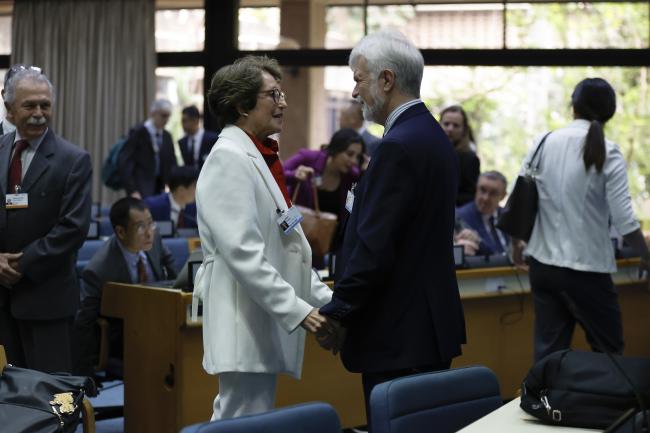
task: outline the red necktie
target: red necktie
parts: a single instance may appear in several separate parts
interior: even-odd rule
[[[140,256],[137,263],[138,281],[140,283],[146,283],[148,280],[146,269],[144,262],[142,257]]]
[[[7,193],[12,194],[17,193],[16,188],[17,186],[20,187],[22,179],[22,167],[21,156],[24,150],[29,146],[29,142],[26,140],[20,140],[15,143],[15,151],[10,164],[8,182]]]

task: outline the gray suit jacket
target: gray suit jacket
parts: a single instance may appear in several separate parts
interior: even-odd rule
[[[22,182],[22,190],[28,193],[29,208],[6,210],[4,205],[7,188],[9,161],[16,132],[0,137],[0,227],[0,252],[24,252],[18,264],[24,277],[10,289],[0,286],[0,306],[10,305],[12,316],[18,319],[46,320],[73,316],[79,304],[79,286],[75,268],[77,251],[85,240],[89,226],[91,203],[90,191],[92,170],[89,153],[58,136],[49,128],[35,155]]]
[[[92,375],[99,348],[96,329],[96,321],[100,312],[102,289],[107,282],[114,282],[131,283],[131,277],[125,259],[114,234],[109,240],[104,243],[91,259],[82,273],[82,281],[81,306],[77,312],[74,327],[74,374]],[[174,258],[168,249],[163,246],[160,236],[156,233],[152,249],[146,253],[156,281],[176,278]],[[110,353],[114,355],[121,353],[121,327],[111,320],[110,338],[112,343]]]

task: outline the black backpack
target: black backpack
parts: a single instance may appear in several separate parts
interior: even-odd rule
[[[126,137],[122,137],[115,143],[111,147],[108,155],[102,164],[101,175],[102,182],[109,188],[116,190],[123,188],[122,182],[119,170],[119,155],[127,139]]]
[[[567,426],[603,429],[610,425],[628,410],[639,406],[636,396],[630,385],[608,356],[603,353],[563,350],[551,354],[538,361],[530,370],[522,384],[520,406],[526,412],[547,423]],[[648,407],[650,387],[650,359],[635,358],[612,355],[623,369]]]

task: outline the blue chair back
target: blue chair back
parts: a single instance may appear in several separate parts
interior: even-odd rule
[[[107,217],[101,217],[97,219],[99,223],[99,236],[105,237],[107,236],[111,236],[114,232],[114,231],[109,218]]]
[[[497,378],[491,370],[481,365],[462,368],[421,374],[399,378],[378,385],[372,390],[370,400],[372,433],[451,433],[457,431],[500,407],[502,403]]]
[[[94,239],[96,240],[86,240],[78,251],[77,254],[76,268],[79,276],[81,273],[87,264],[97,251],[106,241],[100,240]]]
[[[175,260],[174,266],[177,273],[178,273],[186,262],[190,254],[189,249],[188,240],[185,238],[163,238],[162,241],[164,246],[169,249],[173,256]]]
[[[253,432],[276,433],[341,433],[341,427],[336,411],[327,403],[306,403],[277,409],[264,413],[225,420],[193,425],[183,429],[180,433],[246,433]]]

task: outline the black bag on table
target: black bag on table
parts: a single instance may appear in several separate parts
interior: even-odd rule
[[[43,372],[7,365],[0,376],[0,431],[10,433],[52,433],[56,432],[73,433],[79,424],[82,404],[85,395],[96,396],[96,388],[92,378],[59,374],[48,374]]]
[[[615,421],[629,409],[639,407],[635,394],[626,380],[607,355],[603,353],[563,350],[551,354],[538,361],[530,370],[522,385],[520,406],[524,411],[549,424],[588,428],[604,429]],[[618,355],[614,356],[647,405],[650,394],[650,359],[626,357]]]
[[[527,165],[525,174],[518,176],[512,191],[500,215],[496,225],[500,230],[514,238],[528,241],[532,233],[538,209],[538,192],[535,179],[535,175],[539,168],[541,156],[537,159],[536,165],[533,165],[537,156],[550,132],[549,131],[542,139],[536,149]]]

